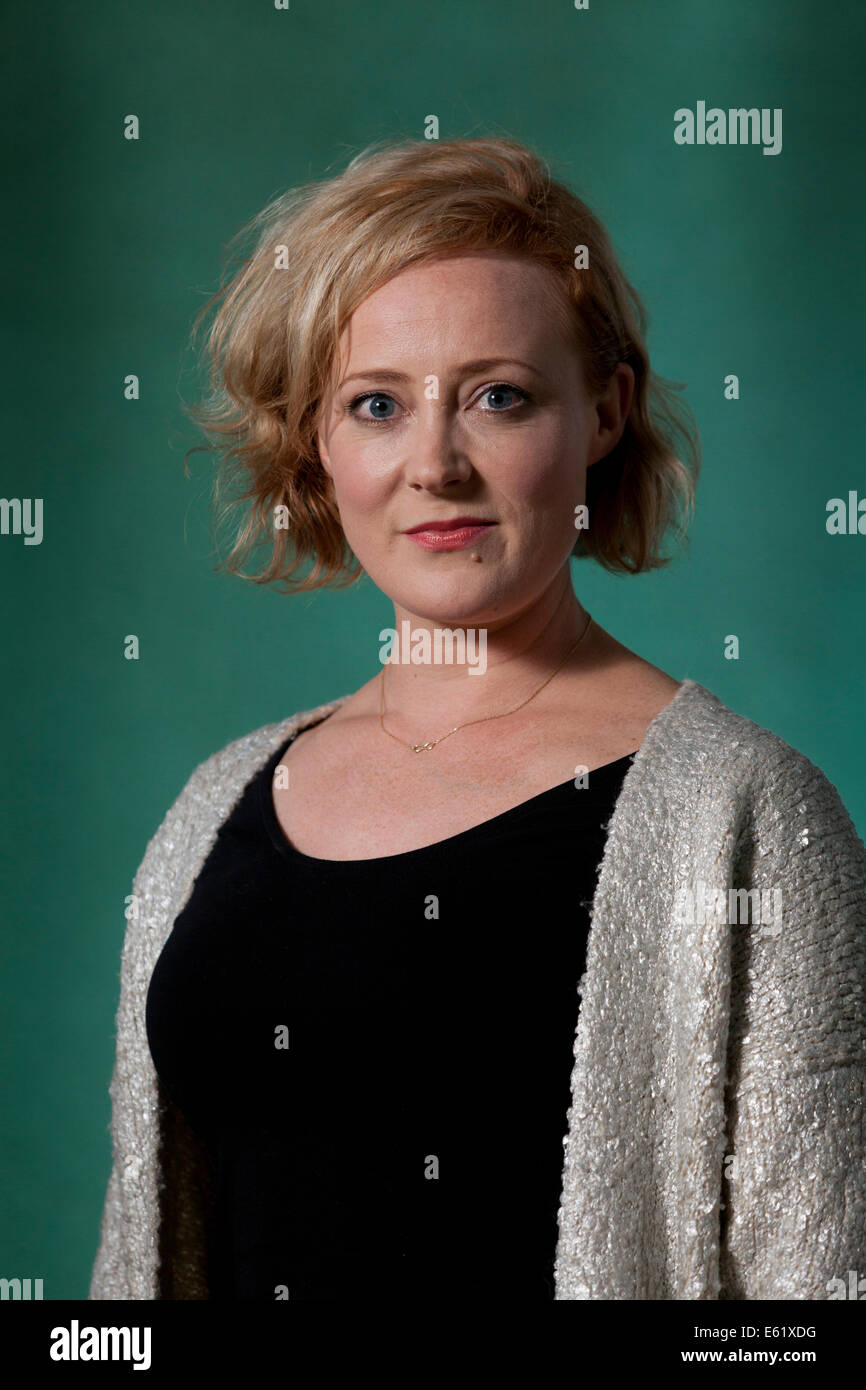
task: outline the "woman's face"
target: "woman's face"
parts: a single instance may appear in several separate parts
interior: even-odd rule
[[[347,544],[375,584],[394,601],[397,612],[436,624],[497,625],[528,610],[560,576],[576,539],[575,508],[585,500],[585,469],[612,449],[624,428],[633,382],[632,370],[622,363],[603,401],[591,402],[586,393],[580,360],[567,335],[566,306],[553,273],[533,262],[501,253],[467,253],[409,267],[372,293],[355,311],[342,337],[332,389],[325,400],[316,441],[322,463],[331,477]],[[443,533],[407,533],[425,523],[449,523],[466,517],[486,523],[481,530]]]

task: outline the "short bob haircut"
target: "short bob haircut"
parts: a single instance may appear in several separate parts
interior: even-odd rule
[[[217,504],[225,483],[235,488],[219,519],[241,508],[246,516],[225,564],[230,573],[292,591],[350,584],[363,573],[343,534],[331,481],[322,467],[314,441],[342,330],[364,299],[408,265],[469,251],[498,251],[522,256],[551,268],[562,287],[564,313],[572,324],[588,390],[594,395],[603,391],[619,361],[632,366],[636,384],[625,428],[617,445],[587,471],[588,528],[578,532],[573,554],[592,557],[610,572],[638,573],[670,563],[658,552],[669,526],[685,541],[681,514],[692,509],[702,450],[691,410],[675,393],[683,387],[653,373],[644,339],[648,320],[645,308],[618,264],[608,233],[586,204],[551,176],[547,162],[524,145],[506,137],[430,141],[410,139],[369,144],[338,176],[290,190],[270,203],[229,242],[229,248],[252,231],[258,238],[252,254],[195,317],[194,339],[207,312],[222,299],[207,336],[207,399],[189,412],[223,458],[214,486]],[[266,542],[270,562],[258,575],[243,574],[241,567],[257,542]],[[680,438],[689,466],[676,453]]]

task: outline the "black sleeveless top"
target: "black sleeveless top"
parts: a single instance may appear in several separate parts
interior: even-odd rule
[[[489,1268],[498,1269],[497,1296],[550,1301],[576,1025],[591,905],[609,818],[634,754],[590,772],[585,788],[568,781],[470,829],[418,850],[365,860],[335,861],[308,857],[288,842],[272,804],[272,778],[291,738],[261,766],[224,822],[161,952],[149,984],[145,1019],[150,1050],[161,1083],[212,1152],[218,1203],[208,1246],[210,1297],[232,1301],[489,1298]]]

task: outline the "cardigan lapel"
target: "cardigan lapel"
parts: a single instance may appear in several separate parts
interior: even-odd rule
[[[724,910],[705,924],[678,922],[678,890],[696,877],[717,884],[729,874],[713,832],[694,843],[697,805],[705,779],[708,743],[701,724],[708,702],[720,704],[705,688],[687,679],[649,728],[624,782],[610,821],[593,906],[576,1039],[555,1267],[556,1299],[715,1298],[718,1285],[718,1206],[724,1145],[724,1080],[730,967]]]

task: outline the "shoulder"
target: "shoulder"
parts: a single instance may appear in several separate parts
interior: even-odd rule
[[[275,749],[297,731],[324,718],[344,704],[348,696],[341,697],[259,727],[230,741],[213,752],[193,767],[148,844],[137,877],[144,889],[156,864],[163,872],[167,859],[171,860],[176,878],[182,877],[185,869],[198,863],[206,847],[239,798],[245,786]]]
[[[726,705],[711,690],[687,678],[671,703],[663,710],[659,719],[659,736],[654,742],[655,751],[662,752],[676,748],[679,753],[691,752],[705,773],[719,779],[735,779],[743,787],[759,783],[766,788],[777,787],[780,792],[791,791],[791,784],[803,779],[835,789],[820,768],[804,753],[787,742],[778,734]]]
[[[333,700],[259,727],[223,745],[196,766],[190,776],[187,787],[194,785],[196,790],[205,790],[223,798],[239,783],[243,785],[264,762],[272,752],[295,733],[333,713],[348,700],[350,696],[342,696]]]
[[[343,696],[259,727],[229,742],[213,752],[194,768],[178,799],[183,805],[183,814],[187,819],[199,809],[203,821],[207,826],[219,825],[228,815],[246,785],[273,752],[296,732],[318,722],[339,709],[351,697]]]
[[[820,842],[826,850],[833,849],[834,856],[847,855],[859,875],[866,866],[866,852],[837,788],[812,760],[773,731],[728,707],[709,689],[688,679],[665,711],[652,750],[683,770],[691,767],[691,790],[701,792],[701,801],[725,804],[738,828],[749,822],[756,830],[764,848],[789,846],[801,850]]]
[[[723,878],[723,889],[761,893],[760,930],[731,934],[734,997],[740,999],[737,1029],[751,1036],[750,1056],[773,1055],[770,1040],[782,1041],[790,1070],[865,1061],[866,1035],[866,849],[836,787],[809,757],[773,732],[727,707],[709,691],[691,682],[679,717],[694,746],[704,752],[699,786],[691,785],[684,837]],[[773,905],[765,919],[764,891]]]

